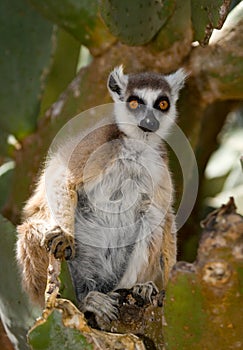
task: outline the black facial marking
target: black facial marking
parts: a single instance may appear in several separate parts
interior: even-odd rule
[[[127,102],[128,103],[132,101],[136,101],[140,104],[138,105],[144,105],[145,103],[142,99],[135,95],[132,95],[128,97]]]
[[[154,108],[162,112],[165,112],[169,110],[170,106],[170,102],[167,96],[162,96],[162,95],[158,97],[155,102],[153,106],[153,108]],[[160,109],[159,105],[161,101],[167,101],[168,105],[168,107],[166,109],[162,110]]]

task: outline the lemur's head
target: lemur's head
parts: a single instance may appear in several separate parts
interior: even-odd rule
[[[142,139],[146,138],[153,139],[157,133],[161,138],[167,133],[170,127],[176,118],[176,102],[178,98],[180,89],[183,87],[185,79],[187,75],[183,69],[179,69],[174,73],[169,75],[165,75],[154,73],[144,73],[124,75],[122,65],[114,69],[110,74],[108,80],[108,88],[113,99],[117,103],[115,111],[116,122],[121,130],[130,137]]]

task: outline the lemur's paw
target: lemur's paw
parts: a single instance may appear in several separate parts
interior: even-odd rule
[[[105,325],[109,325],[112,320],[116,320],[119,314],[118,309],[119,300],[120,294],[113,292],[106,294],[96,291],[91,291],[84,299],[80,306],[81,311],[85,313],[85,315],[90,313],[94,314],[96,322],[99,328],[103,329]]]
[[[143,299],[145,303],[152,303],[152,296],[156,296],[159,292],[159,291],[156,285],[151,281],[150,282],[140,283],[137,284],[133,286],[131,290],[134,297],[138,296],[142,298]]]
[[[56,226],[46,233],[45,243],[44,241],[44,243],[48,251],[49,251],[54,254],[55,258],[60,259],[64,259],[69,260],[73,258],[74,256],[74,239],[71,235],[64,233],[60,227]]]

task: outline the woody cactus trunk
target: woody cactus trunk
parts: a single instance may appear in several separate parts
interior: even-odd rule
[[[217,137],[229,112],[238,106],[243,96],[243,5],[239,1],[221,0],[171,0],[157,1],[153,0],[133,1],[104,0],[100,1],[41,0],[2,0],[0,6],[1,47],[0,70],[2,85],[0,96],[0,207],[1,211],[0,232],[1,237],[0,254],[1,264],[4,268],[0,269],[0,316],[10,342],[0,327],[0,349],[27,349],[26,334],[40,310],[33,310],[21,288],[14,257],[15,225],[19,223],[22,206],[32,191],[40,165],[54,136],[67,121],[84,110],[110,101],[106,88],[106,79],[113,66],[124,64],[126,72],[154,71],[168,74],[182,65],[190,74],[178,106],[180,117],[178,123],[190,142],[196,156],[200,178],[198,199],[191,217],[179,233],[179,252],[182,259],[185,246],[197,239],[200,225],[203,174],[210,156],[217,147]],[[235,349],[243,347],[243,341],[239,326],[242,322],[242,316],[239,311],[242,294],[242,241],[243,237],[242,218],[236,213],[232,199],[228,204],[210,216],[204,223],[204,234],[200,243],[196,262],[192,264],[180,262],[175,266],[167,289],[163,318],[159,307],[151,306],[138,311],[137,328],[129,322],[113,327],[130,334],[124,336],[101,332],[91,329],[77,310],[65,299],[61,299],[29,333],[29,341],[33,349],[61,348],[66,344],[66,349],[128,348],[135,349],[215,349]],[[178,164],[171,155],[177,197],[179,198],[183,184]],[[88,64],[77,71],[79,58],[85,53],[84,46],[90,51]],[[70,298],[70,292],[64,289],[61,296]],[[196,257],[196,248],[190,255],[190,260]],[[125,305],[125,314],[133,305]],[[69,285],[66,272],[64,287]]]

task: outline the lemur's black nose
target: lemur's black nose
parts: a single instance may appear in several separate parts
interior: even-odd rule
[[[145,132],[154,132],[158,130],[159,128],[159,122],[154,116],[153,112],[151,111],[149,112],[148,112],[145,118],[140,122],[139,127],[141,129]]]

